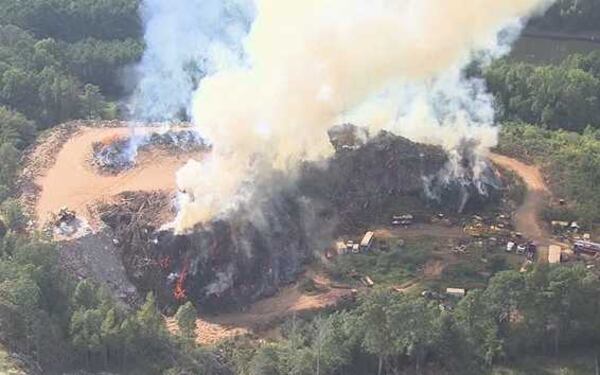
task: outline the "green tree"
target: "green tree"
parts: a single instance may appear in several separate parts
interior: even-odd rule
[[[97,296],[97,292],[96,288],[90,281],[86,280],[81,280],[77,285],[73,294],[72,300],[72,304],[75,309],[81,309],[86,310],[93,309],[97,307],[99,303]]]
[[[0,144],[3,145],[5,144],[10,145],[18,149],[23,149],[34,140],[36,132],[35,125],[21,114],[13,111],[6,107],[0,106]]]
[[[377,356],[378,360],[377,373],[378,375],[382,374],[384,363],[388,358],[396,354],[395,335],[398,332],[391,327],[389,312],[390,305],[397,301],[391,292],[384,290],[377,290],[369,296],[363,302],[360,307],[359,319],[357,323],[358,332],[362,335],[362,344],[367,353]]]
[[[277,349],[275,345],[266,345],[258,350],[254,356],[250,364],[250,375],[279,375],[280,373],[278,369],[279,367],[279,354]]]
[[[188,301],[185,305],[180,306],[175,316],[180,331],[183,336],[189,338],[195,338],[196,320],[198,315],[196,310],[192,303]]]
[[[98,119],[103,117],[106,106],[105,100],[98,87],[91,84],[86,84],[84,87],[83,92],[79,97],[81,105],[81,117],[88,119]]]
[[[164,321],[162,317],[157,309],[157,305],[156,300],[153,293],[149,292],[146,297],[145,302],[137,313],[137,320],[141,327],[149,333],[156,334],[164,332]]]
[[[23,230],[27,223],[26,217],[23,212],[20,203],[15,199],[6,199],[0,206],[0,212],[2,216],[4,222],[10,230],[17,231]]]
[[[11,190],[14,185],[16,173],[19,165],[19,152],[14,146],[8,143],[0,144],[0,160],[3,160],[0,164],[0,202],[8,198]]]

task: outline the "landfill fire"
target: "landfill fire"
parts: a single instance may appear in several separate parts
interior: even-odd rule
[[[451,152],[469,140],[476,148],[477,164],[484,163],[485,153],[496,144],[497,130],[494,125],[492,100],[481,81],[464,75],[462,70],[473,61],[483,64],[508,51],[509,42],[518,34],[522,19],[550,4],[544,0],[432,0],[410,1],[388,0],[256,0],[255,17],[240,51],[233,55],[244,57],[220,65],[200,81],[192,109],[193,119],[214,145],[212,156],[201,163],[191,162],[177,174],[178,186],[190,195],[181,197],[181,208],[176,225],[180,233],[228,212],[233,205],[249,196],[258,175],[276,170],[294,172],[303,161],[321,160],[331,155],[333,150],[327,138],[327,130],[338,123],[351,122],[368,126],[373,133],[385,129],[417,141],[440,145]],[[460,179],[466,171],[456,165],[447,169]],[[232,8],[240,2],[225,2]],[[475,174],[484,168],[474,167]]]
[[[145,99],[158,100],[168,114],[176,114],[187,97],[195,97],[184,109],[213,146],[203,161],[192,160],[178,172],[178,212],[174,230],[158,231],[148,227],[142,235],[122,237],[129,271],[144,289],[163,290],[158,296],[166,303],[190,299],[203,309],[243,304],[272,293],[279,286],[294,279],[304,263],[335,234],[381,220],[397,202],[439,206],[458,211],[495,199],[496,182],[485,157],[497,138],[492,100],[481,80],[467,76],[463,70],[471,63],[483,65],[506,53],[527,17],[549,5],[549,0],[255,0],[179,0],[165,13],[160,1],[145,0],[148,11],[146,36],[149,48],[141,66],[143,77],[136,103],[143,111]],[[178,45],[187,48],[187,43],[164,43],[161,32],[166,23],[175,25],[168,38],[203,41],[193,53],[172,50]],[[169,267],[151,266],[140,272],[139,257],[169,258]],[[348,137],[340,142],[330,130],[334,125],[348,122],[366,125],[368,130],[348,125],[337,130]],[[184,74],[191,63],[202,61],[203,74],[188,78]],[[179,27],[192,24],[194,14],[205,27]],[[171,84],[157,85],[164,77],[176,77]]]
[[[259,181],[260,186],[228,216],[212,220],[186,234],[178,234],[172,230],[161,230],[154,224],[142,221],[153,217],[146,199],[128,202],[129,206],[115,205],[103,219],[119,236],[119,242],[124,252],[125,265],[134,283],[141,291],[154,290],[163,304],[169,305],[191,300],[202,310],[214,310],[247,304],[275,292],[279,287],[295,280],[303,265],[329,244],[337,235],[362,230],[378,223],[383,224],[399,206],[423,207],[431,204],[436,210],[457,211],[465,191],[470,194],[466,209],[477,208],[496,199],[494,174],[484,183],[488,196],[479,195],[479,181],[465,179],[458,185],[434,178],[428,183],[446,198],[438,203],[425,194],[423,176],[434,176],[444,169],[448,161],[447,153],[440,147],[415,143],[385,131],[365,139],[363,130],[346,124],[330,131],[332,144],[336,145],[336,151],[327,164],[307,162],[300,167],[299,175],[291,180],[287,174],[275,172]]]

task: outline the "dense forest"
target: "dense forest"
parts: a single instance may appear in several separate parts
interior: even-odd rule
[[[550,220],[581,220],[589,226],[600,221],[600,154],[600,130],[588,126],[582,134],[563,131],[553,131],[530,125],[518,123],[510,123],[503,126],[499,149],[502,153],[519,157],[525,160],[542,166],[549,177],[552,189],[557,195],[569,201],[569,209],[564,209],[559,212],[547,212]]]
[[[59,269],[55,246],[42,236],[25,234],[26,218],[12,196],[21,153],[46,129],[72,119],[119,118],[119,104],[130,88],[122,84],[125,69],[140,59],[144,49],[142,40],[143,28],[138,9],[140,0],[0,0],[0,225],[0,340],[9,350],[21,353],[41,367],[43,373],[51,374],[80,369],[131,374],[238,374],[242,375],[375,374],[425,373],[433,367],[437,374],[487,374],[497,363],[509,363],[521,354],[552,354],[566,347],[597,348],[600,341],[600,283],[590,271],[579,267],[539,268],[525,274],[509,271],[496,274],[485,289],[472,291],[451,310],[440,311],[439,305],[418,296],[405,296],[382,289],[361,297],[357,303],[340,311],[285,322],[283,341],[261,345],[254,341],[223,342],[216,348],[202,348],[192,341],[195,311],[191,303],[181,306],[176,317],[182,335],[176,336],[167,333],[152,293],[137,309],[122,306],[100,287],[89,282],[74,280]],[[586,55],[574,55],[559,65],[539,66],[502,60],[491,65],[483,74],[496,99],[498,119],[505,124],[498,150],[543,165],[558,193],[573,203],[573,209],[562,214],[590,222],[600,221],[600,51]],[[533,22],[535,27],[556,31],[598,31],[600,27],[600,3],[596,0],[560,0],[542,17]]]
[[[0,200],[6,197],[7,191],[11,189],[19,152],[32,142],[38,132],[71,119],[115,118],[119,115],[115,100],[123,96],[126,88],[121,85],[119,77],[124,67],[137,61],[143,52],[143,44],[140,38],[142,31],[137,0],[109,1],[55,1],[35,0],[27,1],[0,0],[0,154],[4,161],[0,167]]]
[[[388,290],[378,290],[366,296],[353,308],[308,320],[292,319],[285,324],[283,342],[258,347],[244,342],[223,343],[221,347],[226,354],[225,359],[239,374],[249,375],[372,374],[491,374],[493,364],[508,362],[520,357],[537,353],[556,354],[563,348],[593,346],[600,338],[600,305],[597,301],[600,291],[600,283],[597,277],[580,267],[540,268],[525,274],[514,271],[503,271],[494,276],[485,289],[472,291],[453,308],[441,309],[439,305],[424,298],[404,295]]]
[[[536,66],[531,64],[502,60],[495,63],[485,71],[485,76],[490,90],[495,94],[498,119],[504,121],[520,121],[548,127],[550,129],[562,129],[581,132],[588,126],[600,127],[600,50],[586,55],[577,54],[572,55],[559,65]]]

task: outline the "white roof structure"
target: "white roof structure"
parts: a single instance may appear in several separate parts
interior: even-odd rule
[[[370,231],[366,233],[362,240],[360,244],[361,247],[369,247],[374,237],[374,232]]]
[[[561,257],[562,249],[560,246],[554,245],[550,245],[549,248],[548,258],[548,262],[551,264],[557,264],[561,262]]]
[[[466,295],[466,293],[465,289],[457,288],[447,288],[446,290],[446,294],[459,297],[462,297]]]

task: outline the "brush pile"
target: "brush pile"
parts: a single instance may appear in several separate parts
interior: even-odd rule
[[[114,198],[109,202],[103,202],[92,208],[94,215],[100,218],[112,231],[114,240],[113,242],[121,251],[123,263],[131,281],[136,285],[156,285],[165,279],[154,271],[158,265],[157,256],[154,250],[155,242],[153,236],[158,226],[172,219],[172,205],[173,197],[164,192],[125,192]]]
[[[97,142],[92,145],[92,156],[90,161],[92,165],[103,173],[112,174],[117,174],[127,170],[135,166],[135,160],[138,154],[155,149],[161,149],[171,154],[182,153],[191,153],[209,150],[210,146],[192,130],[173,130],[162,133],[154,132],[143,136],[125,137],[112,137],[108,139]]]
[[[105,173],[113,173],[115,174],[133,167],[134,163],[131,143],[129,138],[111,137],[111,138],[97,142],[92,145],[92,155],[91,162],[94,167]]]

